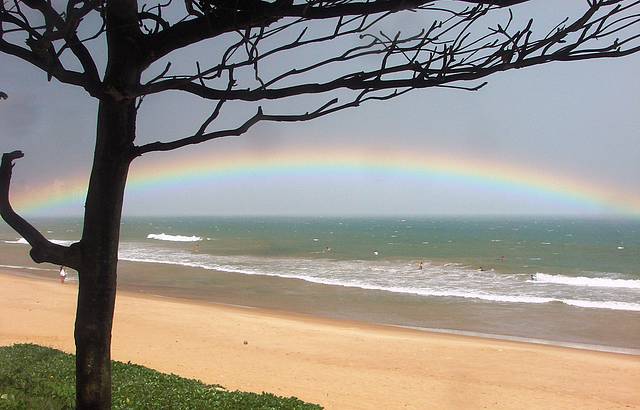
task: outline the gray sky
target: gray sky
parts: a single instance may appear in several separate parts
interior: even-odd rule
[[[640,55],[621,59],[552,64],[498,74],[488,78],[489,85],[476,93],[443,89],[418,90],[392,101],[374,103],[303,124],[269,124],[257,126],[243,137],[212,142],[177,153],[158,153],[142,159],[144,163],[168,161],[174,154],[187,159],[191,154],[231,155],[275,152],[296,147],[303,151],[380,147],[396,152],[437,153],[462,159],[477,158],[487,162],[515,164],[533,173],[539,171],[617,191],[626,191],[640,199],[640,82],[637,75],[640,65]],[[426,176],[422,180],[401,175],[330,175],[320,172],[313,174],[269,175],[230,179],[218,178],[193,184],[168,184],[127,193],[125,214],[301,214],[305,215],[384,214],[512,214],[551,213],[576,214],[611,213],[608,207],[556,198],[526,189],[498,190],[488,184],[444,183]],[[20,148],[26,155],[14,169],[13,193],[36,188],[42,184],[61,184],[77,175],[88,176],[93,147],[97,103],[78,88],[47,81],[45,74],[10,56],[0,55],[0,90],[7,92],[10,99],[0,102],[1,152]],[[194,131],[209,107],[187,96],[174,94],[147,100],[140,113],[138,128],[139,140],[178,137]],[[81,214],[83,205],[78,202],[38,211],[38,215]],[[246,113],[240,108],[230,110],[229,121]],[[554,17],[557,11],[544,11],[544,18]]]

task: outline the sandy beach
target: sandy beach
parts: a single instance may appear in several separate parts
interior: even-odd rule
[[[640,408],[640,356],[607,353],[471,337],[438,334],[356,322],[322,319],[311,316],[274,311],[119,292],[113,334],[113,359],[131,361],[165,372],[170,372],[235,389],[270,392],[321,404],[328,409],[465,409],[480,408],[503,409],[617,409]],[[74,352],[73,329],[76,288],[74,284],[61,285],[55,279],[29,278],[10,273],[0,273],[0,302],[3,314],[0,320],[0,345],[30,342]]]

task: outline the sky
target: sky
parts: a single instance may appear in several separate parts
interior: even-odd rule
[[[214,141],[174,152],[149,154],[133,162],[125,202],[124,215],[434,215],[523,214],[622,215],[634,211],[640,215],[640,104],[639,55],[627,58],[551,64],[497,74],[488,78],[489,84],[478,92],[443,89],[418,90],[391,101],[376,102],[309,122],[290,124],[271,123],[258,125],[242,137]],[[54,203],[36,193],[67,194],[88,181],[93,149],[97,103],[79,88],[48,81],[43,73],[10,56],[0,54],[0,87],[10,98],[0,102],[0,151],[21,150],[26,154],[15,166],[11,194],[28,215],[80,215],[83,211],[81,192],[66,196],[67,200]],[[195,131],[211,106],[185,95],[173,94],[145,99],[138,120],[138,141],[169,140]],[[543,10],[537,5],[542,21],[557,18],[583,1],[567,1],[563,9]],[[232,106],[225,120],[235,124],[254,110]],[[207,45],[199,44],[194,50],[170,57],[180,63],[201,54]],[[104,62],[99,44],[94,49],[99,65]],[[295,106],[296,101],[274,106],[285,111]],[[428,167],[441,160],[445,161],[436,171]],[[198,166],[187,175],[189,164]],[[528,14],[532,8],[519,8]],[[404,25],[416,22],[399,20]]]

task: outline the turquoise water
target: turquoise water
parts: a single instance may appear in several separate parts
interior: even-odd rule
[[[156,218],[126,220],[122,230],[122,241],[142,240],[151,232],[201,237],[200,250],[211,254],[322,258],[347,260],[400,259],[416,260],[425,259],[463,263],[504,271],[534,272],[540,269],[563,273],[600,272],[615,272],[640,277],[640,221],[632,220],[515,219],[511,220],[487,218],[407,219],[399,218],[367,219],[233,218]]]
[[[541,303],[560,302],[579,308],[640,311],[640,220],[613,220],[553,218],[297,218],[142,217],[125,219],[122,225],[120,257],[124,260],[162,263],[249,274],[297,278],[312,282],[419,295],[427,297],[477,299],[499,303]],[[42,219],[35,222],[48,238],[64,242],[78,240],[81,230],[80,219]],[[1,225],[0,239],[8,245],[27,248],[6,225]]]

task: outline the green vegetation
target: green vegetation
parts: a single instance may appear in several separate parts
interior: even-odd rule
[[[269,410],[282,409],[322,409],[317,405],[305,403],[296,398],[283,398],[267,393],[259,394],[235,391],[231,392],[218,385],[206,385],[199,381],[162,373],[137,365],[113,361],[113,409],[222,409],[226,410],[255,409]],[[0,347],[0,409],[73,409],[75,401],[75,364],[73,356],[60,351],[31,344],[19,344],[8,347]]]

